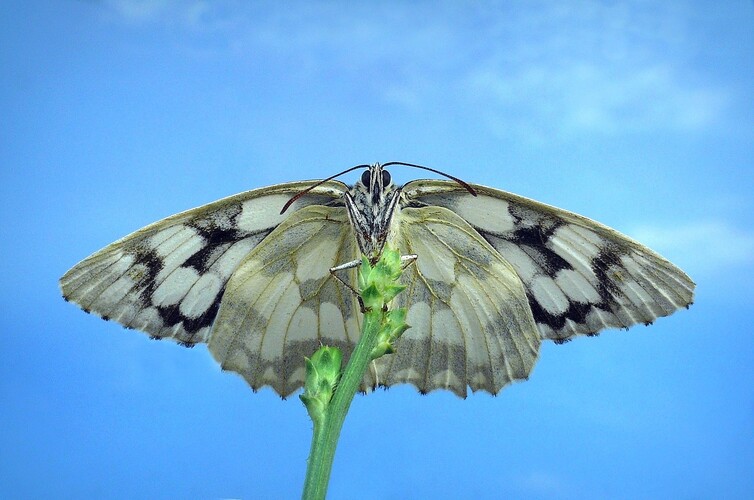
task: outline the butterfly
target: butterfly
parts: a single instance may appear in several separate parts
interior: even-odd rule
[[[468,389],[496,394],[510,382],[527,378],[537,359],[542,339],[562,343],[578,335],[595,335],[601,330],[650,323],[692,303],[695,284],[684,272],[656,253],[615,230],[580,215],[493,188],[470,184],[443,173],[449,180],[417,180],[396,187],[386,166],[407,165],[442,173],[420,165],[392,162],[354,167],[366,169],[352,187],[333,179],[284,183],[241,193],[155,222],[115,242],[75,265],[59,280],[64,298],[99,316],[145,332],[156,339],[170,338],[187,347],[203,342],[223,369],[239,373],[254,390],[268,385],[285,398],[304,384],[305,360],[322,344],[341,348],[346,359],[360,336],[361,312],[357,297],[344,283],[357,286],[356,270],[342,264],[357,261],[364,254],[374,263],[388,244],[415,259],[400,278],[407,289],[395,299],[395,307],[407,307],[409,328],[396,343],[397,352],[373,361],[362,383],[362,390],[410,382],[422,393],[445,388],[464,398]]]

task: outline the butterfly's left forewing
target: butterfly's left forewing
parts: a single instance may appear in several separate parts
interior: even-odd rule
[[[206,341],[218,311],[226,284],[240,262],[288,216],[278,214],[290,197],[311,186],[310,182],[293,182],[245,192],[161,220],[129,235],[88,257],[69,270],[60,280],[63,297],[78,304],[86,311],[145,332],[156,338],[171,338],[188,345]],[[333,181],[317,187],[294,203],[289,213],[307,205],[324,205],[341,199],[346,187],[342,183]]]

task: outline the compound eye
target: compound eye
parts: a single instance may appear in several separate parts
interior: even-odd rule
[[[383,186],[387,186],[389,185],[391,181],[391,177],[390,173],[386,170],[382,170],[381,175],[382,173],[382,182]]]
[[[370,188],[371,179],[371,175],[369,170],[365,170],[362,174],[361,177],[361,181],[363,185],[367,188]]]

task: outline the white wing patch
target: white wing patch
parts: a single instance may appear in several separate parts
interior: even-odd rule
[[[649,323],[680,308],[689,306],[693,299],[694,282],[679,269],[649,249],[612,229],[582,216],[499,190],[473,185],[479,196],[474,197],[457,184],[444,181],[414,181],[404,186],[404,195],[411,206],[444,206],[461,216],[513,267],[524,284],[532,313],[543,338],[564,341],[578,334],[592,335],[605,328],[620,327],[625,328],[637,323]]]

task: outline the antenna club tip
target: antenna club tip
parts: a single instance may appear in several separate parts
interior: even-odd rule
[[[279,215],[283,215],[290,207],[300,196],[300,194],[296,194],[293,198],[289,199],[286,203],[282,208]]]

